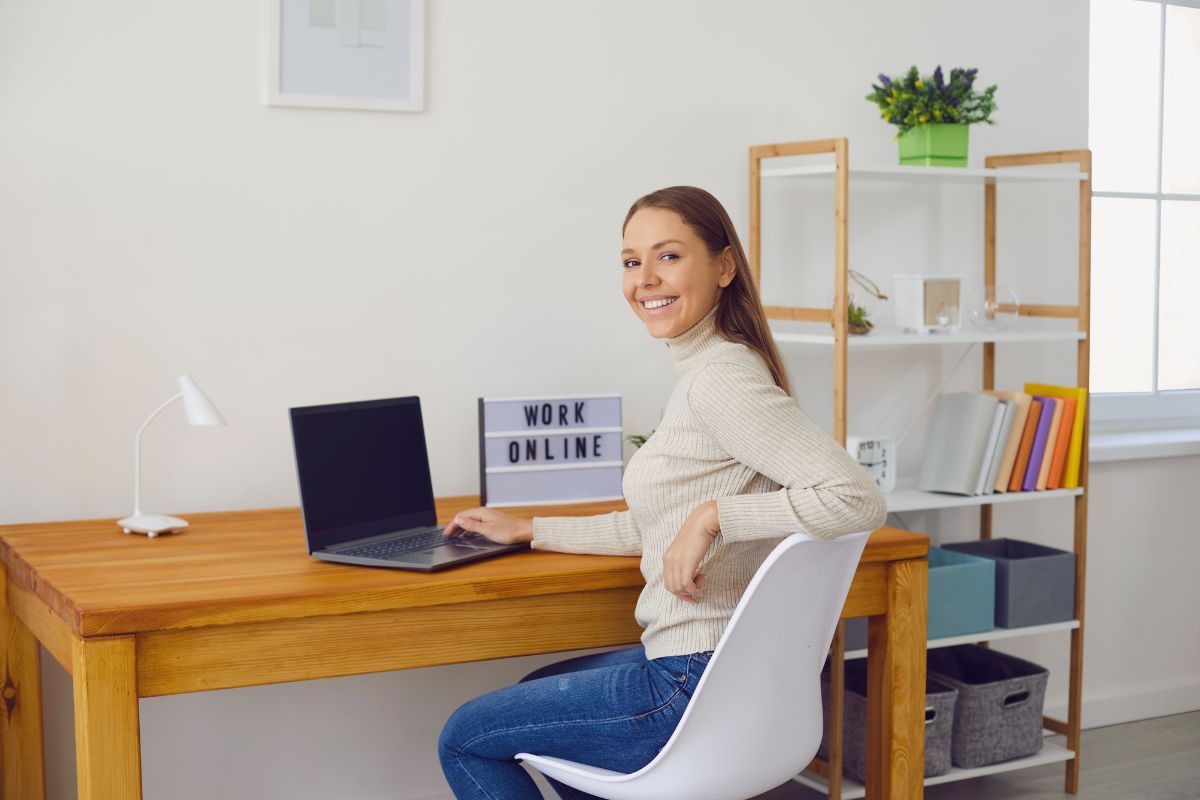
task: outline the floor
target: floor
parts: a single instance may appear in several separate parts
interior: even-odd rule
[[[1075,797],[1081,800],[1200,800],[1200,711],[1084,731],[1082,738],[1081,790]],[[924,796],[929,800],[1038,800],[1073,797],[1063,792],[1064,766],[1060,764],[993,775],[955,783],[928,787]],[[758,796],[753,800],[821,800],[823,795],[794,782]],[[1049,737],[1048,741],[1066,745],[1062,737]]]

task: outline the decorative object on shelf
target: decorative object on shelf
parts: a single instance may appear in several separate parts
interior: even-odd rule
[[[920,333],[948,332],[957,333],[960,329],[961,275],[940,275],[894,274],[896,303],[895,307],[896,323],[900,329]]]
[[[621,394],[561,395],[533,397],[478,398],[480,473],[480,505],[498,507],[624,499],[620,486],[623,475]]]
[[[188,423],[195,426],[222,426],[227,423],[208,398],[199,388],[187,373],[179,378],[181,390],[153,411],[140,427],[135,435],[134,458],[134,509],[132,515],[118,521],[125,534],[141,533],[155,539],[159,534],[181,530],[189,524],[179,517],[154,514],[145,514],[141,511],[140,470],[140,445],[143,432],[152,420],[176,400],[183,399]]]
[[[641,448],[653,433],[654,429],[650,433],[642,435],[630,435],[625,438],[637,448]]]
[[[387,111],[422,111],[424,106],[424,0],[266,0],[268,44],[266,101],[268,105]]]
[[[967,318],[974,327],[984,330],[993,331],[1006,330],[1019,317],[1019,300],[1015,292],[1008,286],[1001,284],[985,284],[973,283],[965,292],[964,300]]]
[[[888,435],[846,435],[846,450],[870,475],[882,492],[887,493],[892,491],[896,484],[896,469],[897,459],[895,438]]]
[[[869,320],[870,313],[865,305],[858,303],[858,298],[852,290],[847,293],[847,329],[850,334],[864,335],[870,332],[875,325]],[[848,268],[848,275],[868,292],[878,299],[886,301],[888,296],[881,293],[877,286],[867,277],[853,268]],[[831,291],[828,305],[833,306],[833,296]],[[831,321],[831,327],[835,324]]]
[[[899,141],[900,164],[907,165],[967,167],[969,125],[977,123],[995,124],[990,117],[996,106],[993,96],[997,87],[993,85],[979,93],[972,88],[978,69],[953,68],[946,82],[939,64],[932,75],[920,76],[914,64],[905,75],[890,78],[884,73],[879,74],[880,84],[872,84],[873,91],[865,97],[879,106],[882,118],[900,128],[895,138]]]

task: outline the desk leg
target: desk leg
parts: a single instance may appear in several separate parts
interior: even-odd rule
[[[73,674],[78,800],[141,800],[140,735],[135,663],[135,641],[133,636],[79,638],[73,641]]]
[[[869,618],[867,714],[868,718],[866,796],[870,800],[919,800],[923,797],[925,684],[927,601],[927,560],[895,561],[888,566],[886,615]]]
[[[0,676],[0,697],[4,701],[0,713],[0,748],[3,754],[0,762],[0,797],[12,800],[43,800],[45,795],[39,643],[26,626],[12,613],[7,604],[5,571],[0,567],[0,636],[3,642],[3,670]]]

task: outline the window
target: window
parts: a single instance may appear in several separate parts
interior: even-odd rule
[[[1189,420],[1200,424],[1200,101],[1200,0],[1092,0],[1090,7],[1089,94],[1089,145],[1093,152],[1093,185],[1090,379],[1093,421]]]

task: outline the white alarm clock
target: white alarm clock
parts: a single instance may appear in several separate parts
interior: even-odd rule
[[[896,480],[895,476],[897,459],[895,442],[893,436],[873,435],[846,435],[846,450],[868,473],[885,494],[895,489]]]

